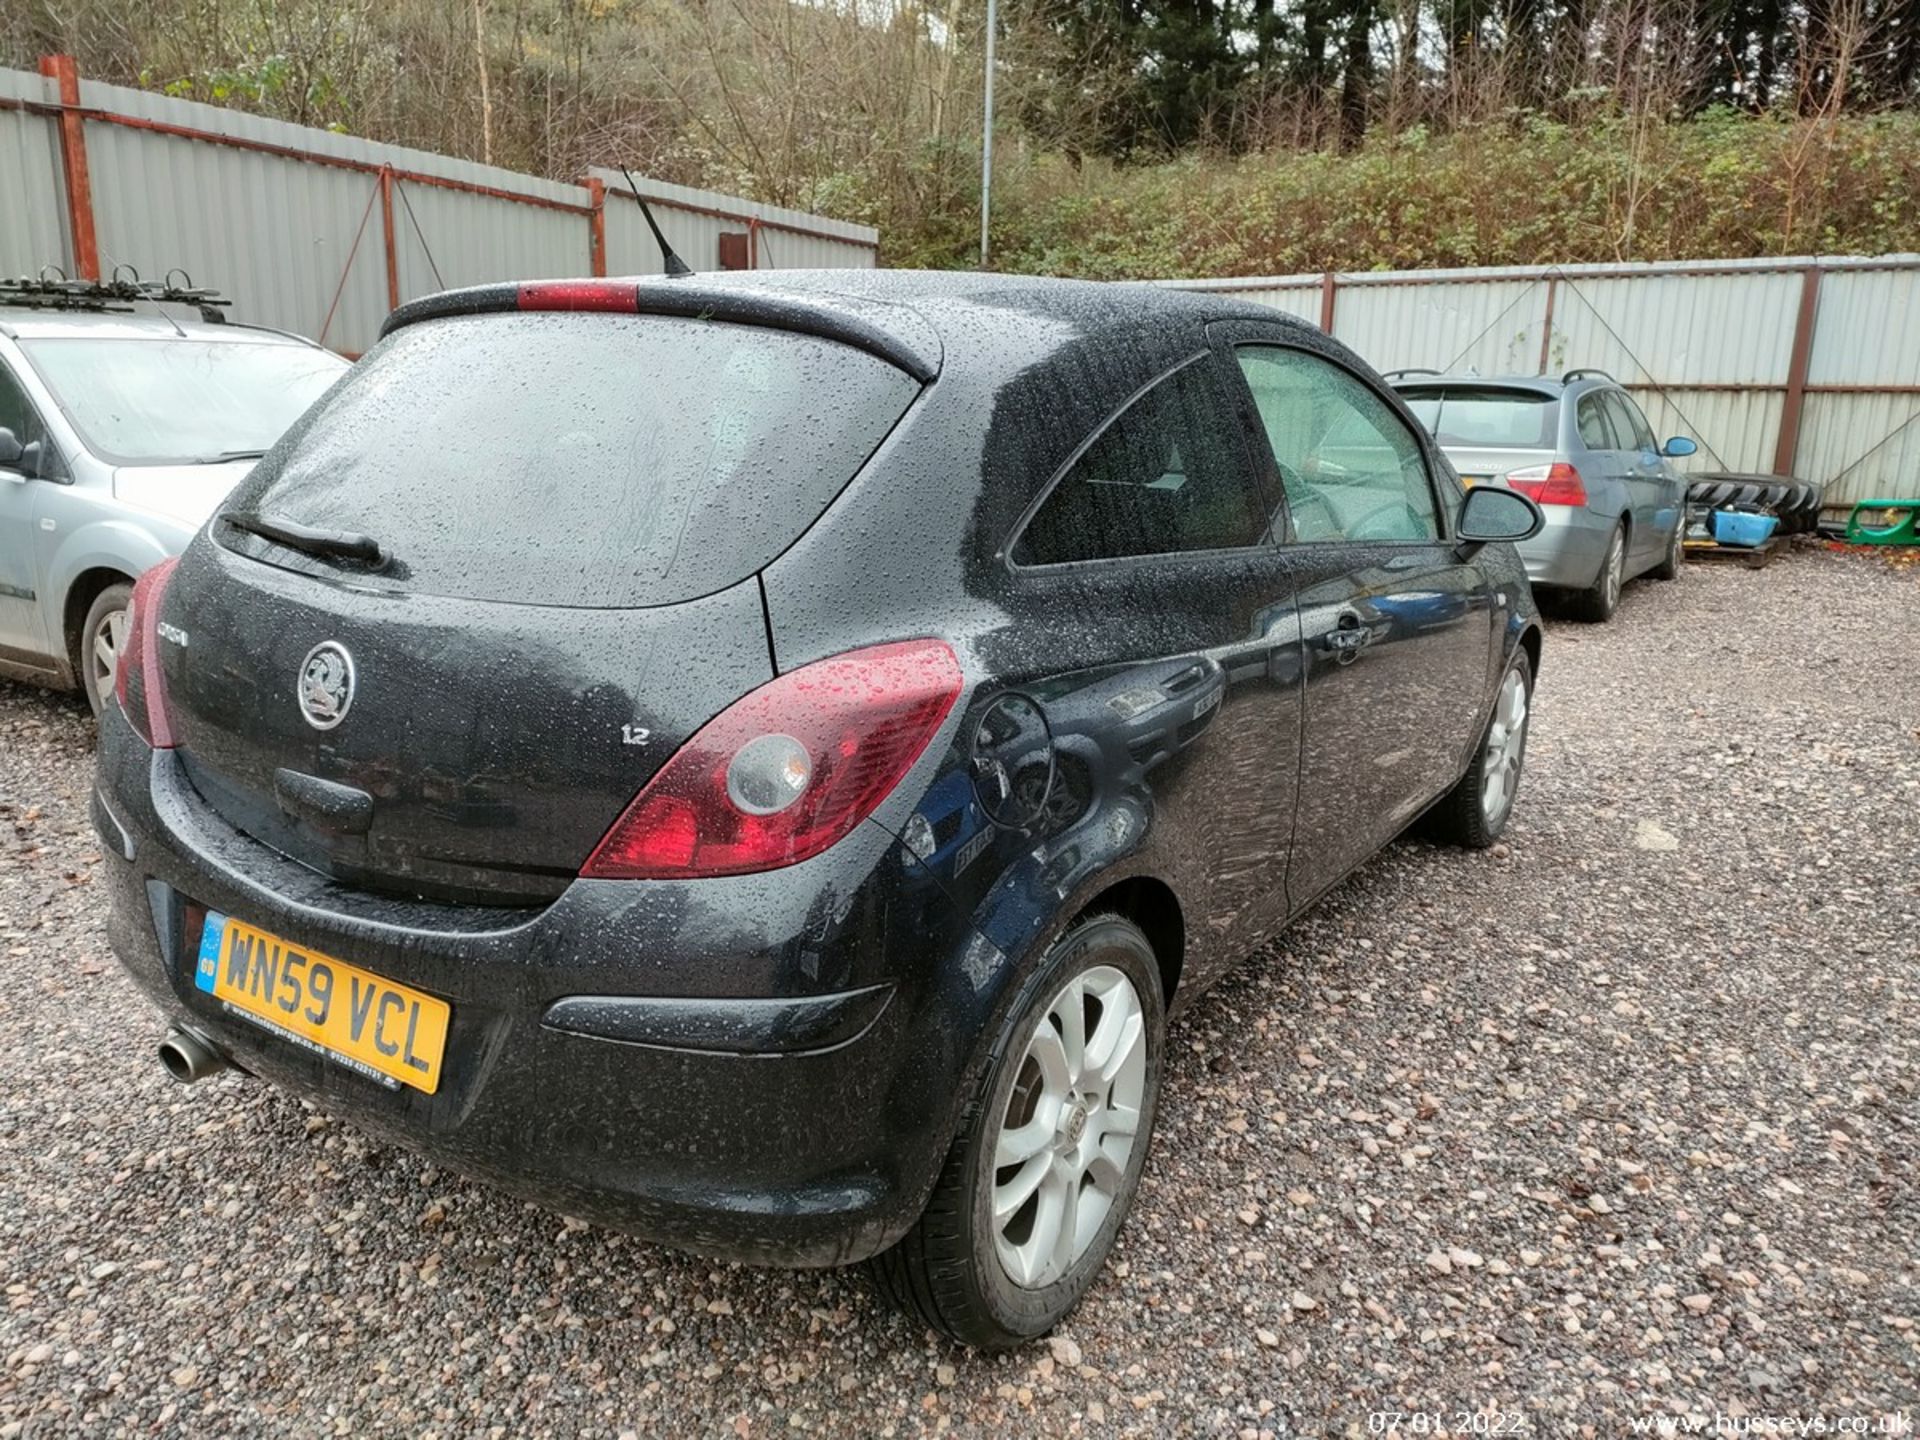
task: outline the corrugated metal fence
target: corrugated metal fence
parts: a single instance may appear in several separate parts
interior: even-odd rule
[[[1383,370],[1418,367],[1481,375],[1558,374],[1576,366],[1602,368],[1632,390],[1660,434],[1686,434],[1702,443],[1688,467],[1791,474],[1823,482],[1829,509],[1867,498],[1920,498],[1920,255],[1869,258],[1837,257],[1317,275],[1168,283],[1187,288],[1230,292],[1320,324]]]
[[[433,290],[496,279],[657,272],[660,259],[620,172],[594,168],[577,186],[84,79],[67,57],[47,57],[39,75],[0,68],[0,72],[0,275],[33,275],[49,263],[76,277],[106,276],[123,264],[154,280],[176,267],[233,299],[236,317],[312,335],[349,354],[366,349],[392,306]],[[672,244],[694,269],[872,267],[879,241],[875,229],[642,178],[638,183]]]

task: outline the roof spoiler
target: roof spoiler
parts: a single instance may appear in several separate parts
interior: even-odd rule
[[[391,312],[382,326],[381,337],[422,320],[503,311],[592,311],[660,315],[758,326],[833,340],[877,357],[925,384],[937,377],[939,367],[901,337],[834,303],[735,285],[704,283],[690,276],[670,280],[596,279],[487,284],[439,293],[408,302]]]

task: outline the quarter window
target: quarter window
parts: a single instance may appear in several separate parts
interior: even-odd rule
[[[1315,355],[1282,347],[1244,346],[1235,351],[1269,442],[1290,513],[1294,540],[1307,542],[1432,540],[1440,535],[1433,493],[1420,442],[1386,402],[1357,377]]]
[[[1265,533],[1264,511],[1226,406],[1203,361],[1185,365],[1136,398],[1096,438],[1060,478],[1027,525],[1012,551],[1014,562],[1029,566],[1244,547],[1259,543]]]
[[[1602,401],[1604,396],[1599,392],[1591,392],[1579,398],[1576,412],[1579,435],[1583,444],[1588,450],[1603,451],[1625,448],[1623,440],[1617,439]]]

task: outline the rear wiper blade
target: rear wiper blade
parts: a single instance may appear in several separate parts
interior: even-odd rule
[[[375,567],[384,563],[387,557],[383,547],[371,536],[355,532],[330,530],[303,525],[296,522],[253,514],[229,511],[221,514],[220,518],[236,528],[317,557],[350,559]]]

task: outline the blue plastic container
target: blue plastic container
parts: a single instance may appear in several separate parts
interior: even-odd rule
[[[1749,548],[1761,546],[1772,536],[1779,522],[1777,516],[1722,509],[1713,513],[1713,533],[1716,543],[1727,546]]]

